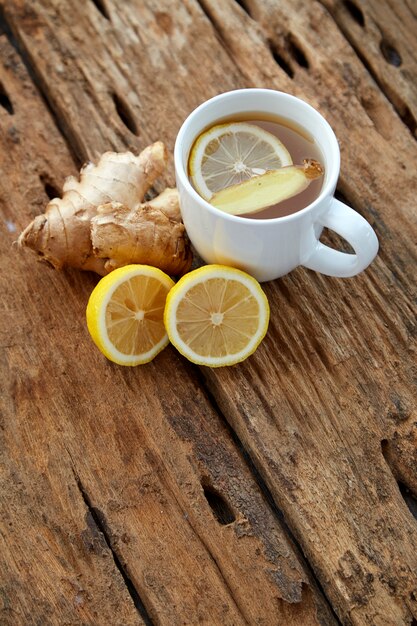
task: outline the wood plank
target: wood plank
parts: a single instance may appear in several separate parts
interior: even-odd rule
[[[377,0],[366,0],[359,3],[349,0],[342,2],[331,0],[322,1],[371,73],[383,91],[391,101],[406,125],[415,136],[417,132],[417,55],[415,43],[417,26],[417,11],[415,6],[411,3],[386,0],[382,3]]]
[[[329,118],[341,140],[342,158],[341,191],[374,224],[382,243],[378,259],[366,273],[346,282],[297,271],[267,287],[274,315],[268,338],[255,357],[238,368],[220,372],[207,370],[205,375],[224,412],[253,457],[344,623],[410,623],[415,612],[416,563],[415,558],[416,525],[380,452],[383,439],[385,455],[397,475],[412,488],[416,487],[415,350],[415,172],[416,145],[325,12],[317,3],[244,2],[252,18],[229,1],[223,4],[202,0],[206,12],[242,71],[257,84],[278,88],[288,84],[288,77],[268,56],[267,40],[281,62],[292,36],[308,61],[308,68],[288,56],[286,62],[292,66],[291,92],[308,97]],[[373,100],[372,121],[369,107],[363,107],[365,93]]]
[[[141,618],[114,562],[112,553],[81,497],[61,442],[42,426],[43,419],[30,407],[27,412],[32,419],[25,422],[16,421],[13,428],[6,428],[5,439],[2,445],[1,461],[3,468],[0,487],[0,507],[2,512],[0,528],[1,546],[0,572],[1,588],[0,620],[3,625],[17,626],[31,624],[95,624],[140,625],[145,623]],[[28,386],[32,385],[28,375],[16,382],[15,401],[28,403]],[[29,458],[22,463],[22,454]],[[55,454],[49,453],[52,446]]]
[[[38,392],[53,411],[53,390],[37,386],[40,365],[33,324],[42,309],[45,333],[54,323],[44,302],[57,297],[54,287],[36,293],[30,285],[30,270],[14,251],[12,243],[27,217],[38,212],[48,199],[43,183],[59,187],[62,183],[65,171],[72,171],[74,165],[65,144],[27,75],[19,59],[4,36],[0,36],[0,83],[10,108],[0,107],[0,191],[2,286],[0,337],[2,350],[0,386],[1,442],[0,527],[1,547],[0,570],[1,589],[0,622],[5,625],[16,626],[31,624],[97,624],[139,625],[144,623],[137,611],[109,549],[81,497],[58,429],[49,429],[33,398]],[[34,318],[27,317],[28,301],[32,301]],[[48,273],[42,278],[46,286],[49,279]],[[25,282],[25,290],[18,286]]]
[[[10,249],[17,233],[47,199],[42,178],[59,190],[65,173],[76,173],[72,157],[15,53],[2,41],[5,62],[0,78],[14,111],[0,110],[2,170],[0,192],[4,311],[0,321],[4,355],[2,379],[12,386],[5,390],[5,466],[9,470],[2,490],[6,546],[1,574],[4,581],[9,573],[3,617],[11,623],[74,624],[143,623],[134,606],[143,606],[144,621],[160,624],[335,624],[335,619],[279,520],[269,507],[231,437],[200,385],[196,371],[169,349],[146,367],[128,370],[110,364],[93,348],[84,323],[86,301],[96,278],[76,272],[57,273],[35,262],[33,257]],[[84,138],[78,126],[69,135],[76,155],[95,153],[94,134]],[[108,134],[121,124],[113,109],[111,122],[101,123]],[[31,10],[30,32],[40,39],[42,32]],[[80,4],[79,24],[84,14],[89,33],[90,7]],[[74,89],[73,104],[77,103],[78,91]],[[75,604],[76,616],[68,614]],[[45,52],[43,40],[38,47]]]
[[[380,439],[386,440],[405,477],[416,476],[412,458],[405,450],[414,450],[412,370],[413,296],[414,227],[413,218],[415,175],[415,150],[408,133],[325,11],[317,3],[247,3],[257,23],[234,3],[204,2],[204,9],[214,23],[214,30],[194,3],[184,3],[180,8],[158,3],[158,9],[173,20],[159,19],[170,34],[165,32],[152,11],[140,4],[115,11],[113,3],[107,3],[111,21],[105,28],[141,34],[141,45],[132,59],[124,55],[123,62],[131,67],[128,86],[147,105],[134,109],[144,134],[152,127],[157,102],[162,100],[158,126],[172,143],[180,119],[200,100],[226,88],[254,84],[288,89],[317,105],[333,124],[342,143],[343,168],[340,189],[353,205],[373,222],[382,242],[380,257],[367,273],[350,281],[323,278],[300,270],[266,288],[277,316],[264,345],[249,362],[232,370],[204,373],[225,414],[251,453],[345,623],[409,623],[414,612],[415,562],[415,525],[381,454]],[[9,18],[43,82],[51,105],[63,117],[69,101],[72,114],[69,135],[85,155],[97,145],[73,95],[52,89],[60,80],[54,69],[64,54],[50,44],[64,15],[58,12],[28,17],[8,8]],[[61,36],[67,45],[70,32],[82,44],[78,64],[84,65],[82,72],[72,63],[71,79],[82,87],[82,75],[93,75],[88,47],[78,33],[79,25],[68,24]],[[308,61],[308,68],[288,56],[292,79],[275,62],[267,44],[270,39],[276,58],[283,58],[290,33]],[[117,85],[118,73],[102,51],[96,64],[106,59],[106,80]],[[99,97],[90,93],[83,103],[89,113]],[[181,106],[167,107],[181,93]],[[32,36],[34,19],[41,44]],[[187,43],[194,36],[192,60]],[[149,57],[155,63],[151,72],[145,60]],[[133,140],[125,129],[123,141]],[[258,384],[254,390],[247,381]]]

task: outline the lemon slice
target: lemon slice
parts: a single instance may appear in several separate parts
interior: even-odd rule
[[[213,194],[227,187],[237,184],[268,171],[292,164],[292,159],[287,149],[277,137],[256,125],[243,122],[235,122],[213,126],[199,136],[192,147],[189,162],[189,170],[192,183],[197,191],[204,199],[209,200]]]
[[[87,324],[91,337],[99,349],[109,360],[122,365],[133,366],[151,361],[169,342],[163,323],[163,315],[167,294],[174,284],[170,277],[157,268],[144,265],[129,265],[115,270],[100,280],[90,296],[86,312]]]
[[[168,294],[164,316],[164,322],[170,341],[186,358],[195,363],[213,367],[232,365],[242,361],[254,352],[266,334],[269,320],[269,306],[267,298],[258,282],[252,277],[237,269],[220,265],[208,265],[193,271],[183,276]]]

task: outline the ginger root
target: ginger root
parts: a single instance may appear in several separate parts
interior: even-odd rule
[[[182,275],[189,270],[192,259],[191,250],[180,215],[177,189],[168,188],[150,202],[143,202],[144,195],[165,169],[167,161],[167,153],[163,142],[157,142],[145,148],[137,157],[130,152],[120,153],[107,152],[102,155],[97,165],[90,163],[82,168],[79,181],[74,177],[67,178],[63,188],[63,197],[54,199],[49,202],[43,215],[37,216],[19,236],[18,243],[20,247],[28,247],[37,252],[40,257],[58,269],[70,266],[104,275],[118,267],[132,263],[153,265],[172,275]]]

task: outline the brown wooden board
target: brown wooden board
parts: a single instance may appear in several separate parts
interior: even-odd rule
[[[341,1],[323,0],[323,4],[327,7],[339,27],[376,82],[393,104],[404,123],[416,137],[417,126],[417,57],[415,27],[417,12],[415,4],[407,2],[368,0],[357,2],[350,0]]]
[[[48,423],[48,414],[56,411],[56,393],[65,364],[60,321],[73,306],[71,289],[59,287],[60,281],[51,280],[51,271],[44,267],[36,281],[37,265],[34,270],[17,253],[13,243],[25,222],[41,210],[48,198],[44,187],[50,192],[61,187],[65,174],[75,170],[74,164],[65,144],[18,57],[5,36],[0,35],[0,85],[3,95],[0,111],[0,189],[2,274],[1,287],[1,381],[0,385],[1,427],[0,531],[1,543],[0,571],[1,623],[6,625],[35,624],[84,624],[103,623],[139,625],[144,623],[134,605],[111,552],[82,498],[59,429]],[[54,317],[53,302],[66,302],[64,311]],[[45,362],[50,364],[49,381],[41,354],[43,347]],[[67,332],[72,335],[72,314]],[[76,298],[80,298],[82,287],[78,285]]]
[[[279,519],[266,501],[241,454],[201,386],[196,372],[170,349],[154,363],[134,371],[113,366],[98,354],[88,337],[84,321],[86,301],[96,278],[88,274],[55,272],[32,257],[18,252],[13,242],[24,225],[62,186],[64,175],[77,172],[71,154],[14,50],[2,35],[0,80],[11,106],[0,109],[2,170],[0,197],[2,213],[2,276],[3,420],[2,537],[2,624],[210,624],[281,623],[332,624],[336,622],[311,574]]]
[[[2,36],[1,179],[3,298],[2,335],[5,375],[5,455],[3,579],[7,581],[3,613],[6,623],[119,623],[196,624],[300,624],[336,622],[289,533],[289,528],[343,624],[411,624],[417,617],[417,524],[401,493],[417,493],[417,423],[415,409],[415,342],[416,144],[409,116],[400,102],[413,111],[412,79],[416,56],[408,42],[401,50],[404,66],[396,80],[388,80],[375,53],[375,29],[360,31],[346,21],[353,3],[249,0],[154,2],[104,0],[63,2],[14,0],[0,3],[17,55]],[[52,272],[10,246],[17,233],[41,208],[46,199],[81,162],[109,149],[137,149],[162,138],[171,150],[181,121],[198,103],[222,91],[246,85],[286,90],[311,102],[328,118],[341,142],[342,166],[339,193],[373,224],[382,244],[378,258],[364,274],[349,280],[327,278],[302,269],[265,286],[273,314],[267,338],[253,357],[235,368],[197,370],[169,348],[151,364],[130,371],[110,364],[93,349],[84,322],[84,307],[95,280],[90,274]],[[387,24],[387,42],[394,4],[365,3],[366,24]],[[240,439],[286,521],[284,526],[258,486],[237,444]],[[394,7],[409,42],[417,22],[405,0]],[[158,185],[173,184],[172,157],[168,176]],[[340,246],[336,237],[327,236],[327,241]],[[232,437],[223,417],[238,436]]]

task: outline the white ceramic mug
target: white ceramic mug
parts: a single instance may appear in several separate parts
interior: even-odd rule
[[[376,256],[378,249],[378,241],[374,231],[367,221],[351,208],[333,197],[340,171],[340,151],[335,135],[327,121],[311,106],[298,98],[282,92],[264,89],[242,89],[221,94],[205,102],[192,112],[184,122],[177,137],[174,155],[177,185],[179,192],[182,217],[190,239],[197,251],[206,263],[218,263],[237,267],[249,273],[261,282],[271,280],[284,275],[300,265],[331,276],[344,277],[354,276],[366,268]],[[215,208],[198,194],[189,181],[187,167],[190,150],[194,141],[202,131],[224,117],[247,112],[259,112],[276,115],[296,123],[313,136],[324,158],[325,176],[320,194],[309,206],[288,216],[271,219],[252,219],[227,214]],[[352,247],[355,253],[350,254],[335,250],[321,243],[319,239],[324,226],[331,229],[343,237]]]

